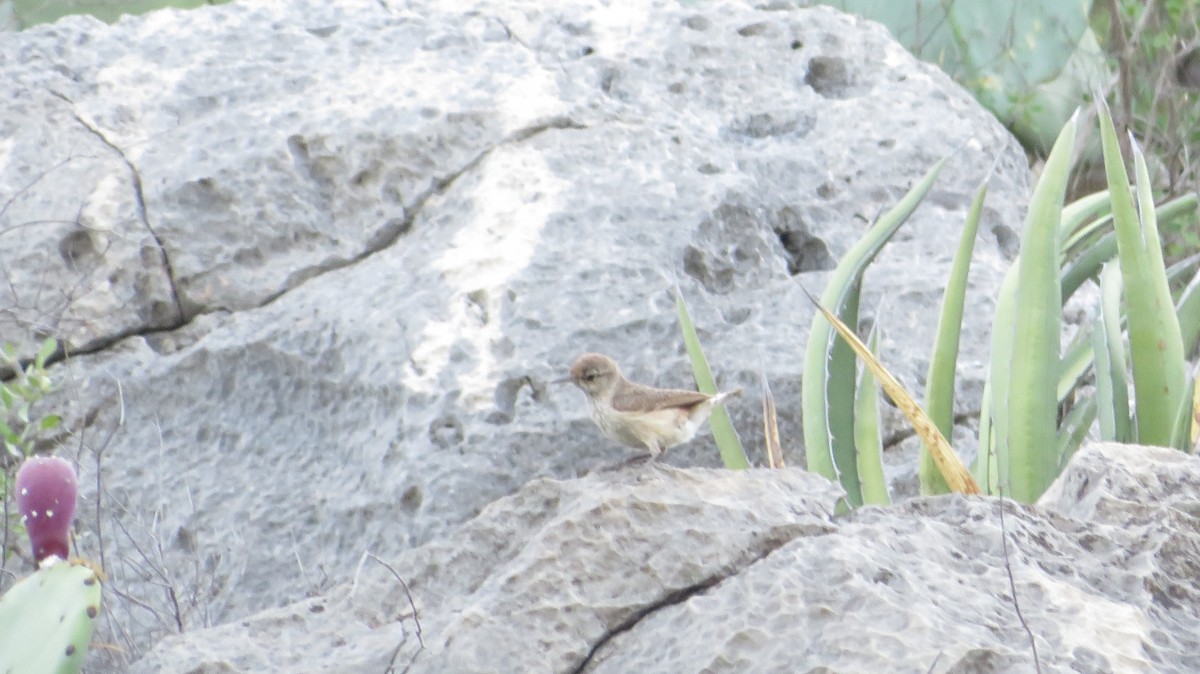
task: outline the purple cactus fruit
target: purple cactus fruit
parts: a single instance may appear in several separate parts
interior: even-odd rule
[[[35,558],[39,562],[52,555],[66,560],[68,556],[68,535],[76,506],[77,478],[72,465],[65,460],[57,457],[35,456],[25,460],[16,475],[16,487],[18,508],[31,541]]]

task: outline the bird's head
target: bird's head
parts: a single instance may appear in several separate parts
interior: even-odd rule
[[[616,362],[603,354],[593,353],[586,353],[576,359],[570,370],[570,381],[583,390],[588,397],[594,400],[606,400],[610,398],[622,376]]]

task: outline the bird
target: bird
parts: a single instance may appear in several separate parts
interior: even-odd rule
[[[576,359],[570,369],[569,380],[584,392],[588,400],[592,418],[605,436],[626,446],[648,451],[651,459],[657,459],[670,448],[691,440],[699,428],[710,416],[715,406],[742,394],[742,388],[711,395],[696,391],[656,388],[631,382],[625,378],[613,358],[597,353],[585,353]]]

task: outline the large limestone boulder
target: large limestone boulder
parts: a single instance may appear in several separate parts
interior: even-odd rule
[[[534,478],[564,479],[627,456],[595,431],[579,391],[550,383],[585,349],[611,353],[633,379],[683,387],[689,380],[671,289],[682,288],[721,384],[747,386],[749,396],[732,413],[753,460],[760,461],[759,372],[766,369],[778,400],[789,465],[802,465],[798,404],[804,341],[812,311],[798,284],[819,291],[836,259],[939,158],[950,157],[937,186],[870,271],[864,308],[884,328],[884,357],[914,389],[924,376],[944,276],[971,196],[987,175],[992,185],[972,274],[959,412],[977,405],[994,293],[1021,224],[1028,174],[1023,153],[1006,131],[936,68],[914,61],[880,26],[828,10],[727,2],[378,2],[374,0],[254,0],[189,12],[163,11],[106,25],[82,16],[4,36],[0,53],[0,336],[30,354],[41,336],[58,335],[67,347],[54,369],[64,390],[48,407],[64,412],[85,485],[79,552],[104,561],[109,577],[108,658],[134,658],[163,635],[227,622],[347,583],[367,550],[387,559],[441,538]],[[704,437],[667,457],[677,466],[717,466],[713,443]]]
[[[1200,546],[1194,507],[1200,497],[1200,459],[1157,448],[1098,445],[1082,450],[1036,507],[989,498],[952,496],[916,499],[891,508],[868,507],[840,517],[832,514],[839,491],[826,481],[795,469],[743,472],[655,467],[562,482],[539,480],[494,503],[452,535],[382,563],[368,561],[350,584],[323,597],[262,613],[241,623],[165,640],[133,672],[275,672],[382,671],[391,664],[411,672],[663,672],[1012,673],[1041,672],[1196,672],[1200,602],[1195,552]]]

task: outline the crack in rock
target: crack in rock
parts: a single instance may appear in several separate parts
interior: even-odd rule
[[[460,177],[475,168],[496,149],[528,140],[549,130],[582,130],[588,127],[563,115],[515,131],[494,145],[483,150],[459,168],[444,176],[434,178],[430,187],[416,197],[402,220],[385,223],[361,252],[347,259],[297,270],[279,291],[268,295],[251,309],[267,306],[307,281],[352,265],[388,248],[408,232],[428,201],[435,196],[445,193]],[[150,222],[140,172],[126,153],[96,126],[82,117],[69,97],[57,91],[49,92],[68,104],[72,115],[79,124],[117,155],[129,170],[139,219],[153,238],[159,251],[176,313],[175,319],[163,325],[135,327],[104,337],[98,337],[68,353],[61,347],[47,362],[48,366],[71,356],[96,354],[129,337],[142,337],[170,332],[185,326],[195,318],[224,308],[195,307],[191,312],[184,311],[173,265],[165,244]],[[16,373],[0,371],[0,380]]]
[[[377,243],[378,248],[365,250],[355,261],[363,259],[392,245],[400,236],[409,231],[426,204],[432,197],[443,194],[462,176],[476,167],[493,152],[500,147],[524,142],[550,130],[582,130],[588,127],[565,117],[556,117],[542,123],[519,129],[494,145],[483,150],[457,170],[444,177],[435,179],[430,187],[416,198],[398,229],[397,234],[389,239],[385,237]]]
[[[285,283],[282,289],[268,296],[258,307],[266,306],[308,281],[328,273],[354,265],[392,246],[403,236],[408,233],[430,199],[448,191],[458,179],[476,167],[494,151],[505,146],[524,142],[550,130],[582,130],[588,127],[565,117],[554,117],[544,122],[519,129],[497,143],[481,151],[474,157],[455,170],[441,177],[434,177],[429,188],[418,195],[410,205],[405,207],[406,213],[402,220],[385,222],[362,251],[346,259],[333,261],[299,270]]]
[[[703,593],[725,581],[742,573],[759,562],[764,560],[781,547],[804,534],[798,531],[796,535],[777,540],[768,541],[767,547],[746,563],[725,573],[717,573],[696,583],[669,593],[662,598],[641,608],[625,620],[604,634],[596,641],[577,667],[569,674],[583,674],[597,654],[608,642],[619,635],[632,630],[642,621],[663,609],[680,604],[699,594]]]
[[[169,321],[158,329],[175,329],[185,324],[189,319],[182,305],[174,270],[169,253],[162,239],[151,224],[148,215],[143,184],[139,171],[125,151],[108,138],[97,126],[84,119],[76,109],[75,104],[70,98],[60,92],[51,90],[50,93],[68,104],[72,115],[79,124],[115,153],[127,167],[130,173],[136,207],[140,221],[154,240],[158,250],[176,313],[174,320]]]
[[[692,585],[675,591],[655,602],[640,609],[624,621],[601,636],[585,656],[577,668],[573,669],[571,674],[582,674],[588,667],[600,649],[617,636],[633,629],[643,620],[661,610],[684,602],[696,595],[705,592],[718,584],[729,576],[717,574]],[[733,575],[741,570],[735,571]]]

